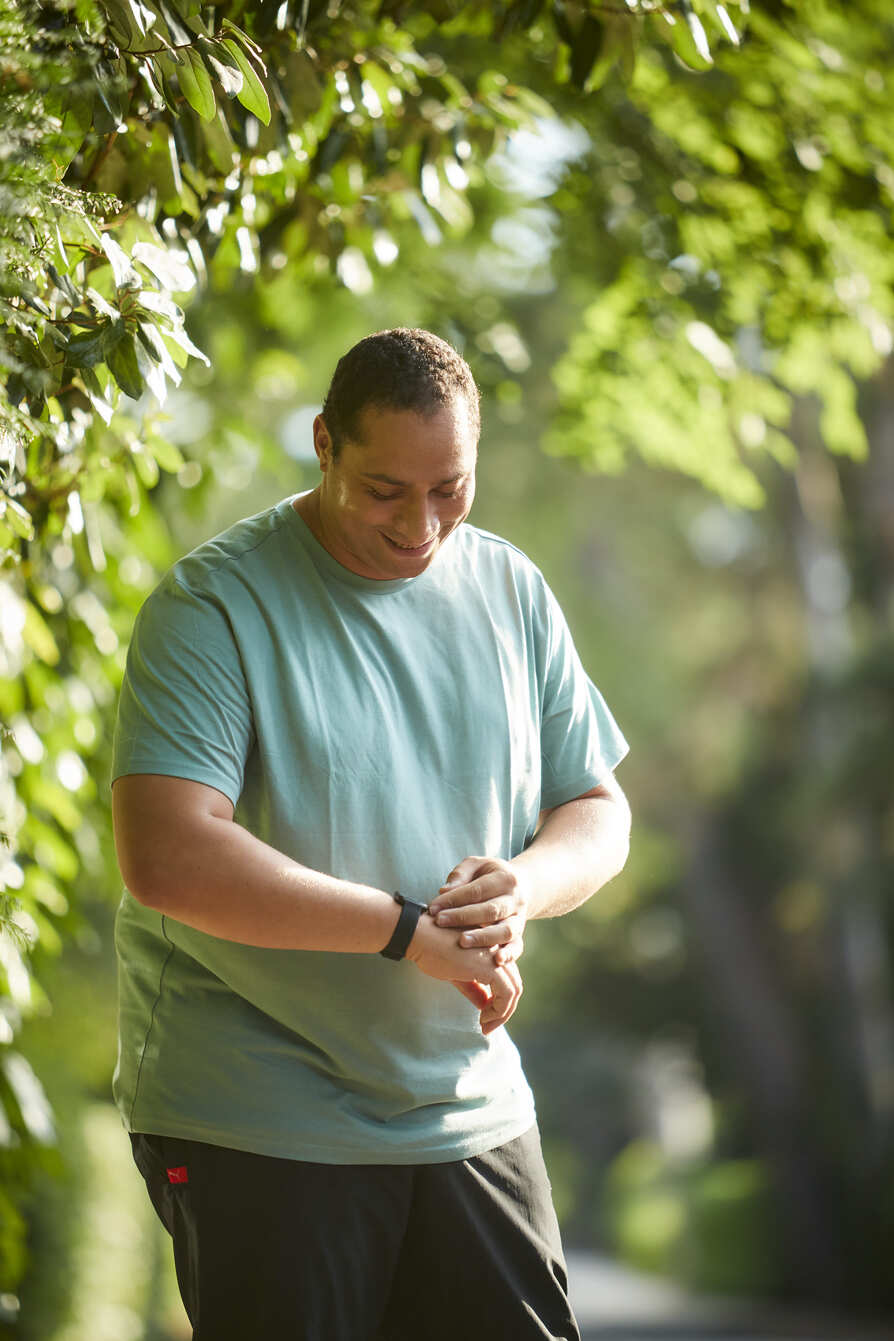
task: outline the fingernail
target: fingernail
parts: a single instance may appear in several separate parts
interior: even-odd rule
[[[460,944],[466,947],[476,945],[475,937],[470,933],[463,933],[460,938]]]
[[[437,920],[439,925],[449,925],[452,919],[449,911],[446,911],[437,913]]]

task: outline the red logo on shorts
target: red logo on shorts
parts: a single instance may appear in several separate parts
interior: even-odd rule
[[[188,1183],[188,1173],[187,1166],[170,1167],[166,1170],[169,1182],[173,1184]]]

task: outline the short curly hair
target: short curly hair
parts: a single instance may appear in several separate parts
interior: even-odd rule
[[[338,362],[321,412],[336,455],[344,442],[358,439],[360,415],[368,408],[410,410],[426,418],[453,404],[459,396],[466,400],[471,428],[477,442],[480,429],[479,393],[470,367],[449,343],[424,329],[395,328],[370,335],[353,346]]]

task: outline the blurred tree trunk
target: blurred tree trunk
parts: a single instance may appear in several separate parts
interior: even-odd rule
[[[797,705],[796,746],[782,784],[802,818],[786,861],[791,875],[821,893],[814,953],[800,982],[793,978],[783,935],[773,922],[768,892],[753,885],[754,873],[738,861],[734,809],[750,802],[734,797],[730,812],[706,809],[687,837],[690,864],[683,890],[703,954],[703,967],[730,1066],[739,1081],[779,1195],[786,1281],[795,1290],[832,1301],[851,1296],[880,1301],[890,1296],[889,1266],[863,1246],[886,1239],[891,1211],[884,1189],[894,1132],[894,1022],[886,868],[890,870],[890,824],[891,618],[894,611],[894,361],[864,391],[871,458],[859,471],[839,464],[824,451],[818,432],[816,403],[806,400],[798,404],[792,433],[800,443],[798,469],[782,486],[782,512],[804,615],[806,690]]]
[[[689,868],[682,888],[701,952],[702,968],[732,1079],[745,1095],[759,1149],[768,1162],[779,1204],[784,1283],[792,1291],[837,1301],[842,1292],[842,1247],[836,1203],[814,1151],[812,1112],[809,1102],[807,1046],[795,1014],[782,989],[776,960],[759,919],[759,909],[730,854],[724,815],[705,812],[688,836]]]

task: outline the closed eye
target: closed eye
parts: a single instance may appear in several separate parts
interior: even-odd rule
[[[400,493],[385,493],[371,486],[367,486],[367,491],[370,496],[379,501],[392,501],[400,497]],[[437,489],[432,491],[436,496],[447,499],[455,498],[459,492],[458,488],[454,487],[446,490]]]

